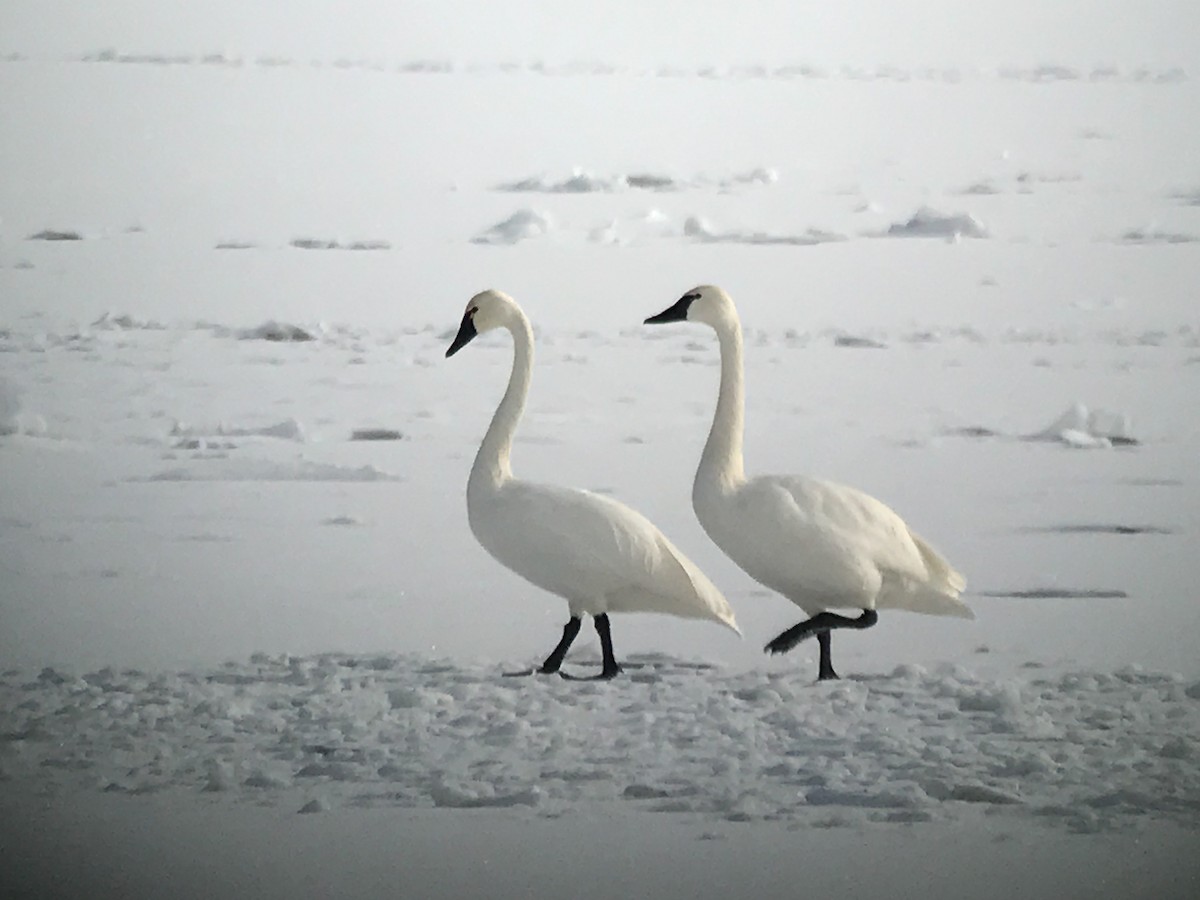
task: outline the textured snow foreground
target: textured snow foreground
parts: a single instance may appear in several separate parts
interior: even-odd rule
[[[1044,675],[1032,667],[1011,678],[983,679],[950,664],[936,671],[903,665],[890,674],[814,686],[809,673],[724,672],[706,664],[647,654],[627,660],[625,677],[613,684],[570,683],[556,678],[504,678],[496,669],[407,656],[323,655],[304,658],[259,656],[206,672],[152,673],[105,669],[76,678],[49,668],[36,675],[9,671],[0,683],[0,776],[53,793],[77,789],[134,794],[173,790],[226,793],[239,800],[313,813],[344,807],[530,807],[551,818],[586,804],[691,815],[716,823],[770,820],[817,828],[956,820],[981,806],[998,816],[1081,832],[1119,831],[1157,819],[1200,829],[1200,683],[1132,669]]]

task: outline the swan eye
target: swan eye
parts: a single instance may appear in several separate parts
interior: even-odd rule
[[[471,307],[467,312],[467,317],[472,317],[478,312],[478,307]]]
[[[681,298],[683,301],[692,302],[696,300],[700,299],[700,292],[692,292],[687,294],[686,294]]]

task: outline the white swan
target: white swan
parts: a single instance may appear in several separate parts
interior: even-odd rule
[[[693,506],[700,523],[719,548],[756,581],[784,595],[811,617],[778,635],[764,647],[769,653],[783,653],[814,633],[820,642],[819,680],[837,678],[830,657],[830,629],[871,627],[877,621],[877,609],[895,608],[930,614],[975,618],[959,597],[966,580],[885,504],[854,488],[803,476],[763,476],[746,480],[742,450],[744,421],[743,342],[739,317],[730,296],[716,286],[700,286],[686,293],[673,306],[645,320],[647,324],[687,321],[705,323],[718,333],[721,361],[720,387],[713,421],[693,484]],[[861,608],[860,616],[851,618],[826,611],[830,608]]]
[[[467,486],[468,521],[477,540],[496,560],[535,585],[568,600],[570,616],[559,642],[537,671],[556,673],[580,628],[582,614],[591,614],[602,643],[603,667],[598,678],[613,678],[620,670],[613,653],[608,612],[653,612],[718,621],[740,634],[731,607],[707,577],[642,515],[615,500],[586,491],[537,484],[514,479],[509,461],[514,433],[526,402],[533,362],[533,333],[528,319],[514,300],[499,291],[489,290],[472,297],[446,357],[453,355],[479,333],[505,327],[513,337],[514,361],[508,385],[474,460]]]

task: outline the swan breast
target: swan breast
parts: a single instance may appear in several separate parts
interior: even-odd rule
[[[904,521],[885,504],[854,488],[813,478],[764,476],[723,492],[697,487],[693,499],[698,518],[715,543],[754,579],[786,596],[809,612],[833,606],[871,607],[910,604],[894,601],[918,589],[953,590],[928,561]],[[957,575],[942,561],[946,571]]]
[[[468,492],[469,523],[478,541],[497,561],[535,585],[567,599],[574,614],[627,611],[663,612],[686,617],[715,619],[737,630],[729,604],[707,578],[640,513],[610,498],[582,490],[511,480],[492,490]]]

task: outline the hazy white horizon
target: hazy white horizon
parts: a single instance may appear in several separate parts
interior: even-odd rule
[[[912,65],[945,66],[1146,64],[1151,61],[1190,67],[1200,58],[1200,8],[1183,0],[1099,0],[956,2],[952,0],[917,0],[901,4],[883,0],[860,0],[839,4],[777,0],[695,4],[674,0],[649,4],[623,0],[608,3],[458,0],[444,2],[289,0],[164,3],[157,0],[122,0],[82,6],[62,0],[8,0],[0,11],[0,53],[71,54],[112,47],[122,51],[203,52],[331,58],[347,55],[390,61],[410,57],[481,61],[566,61],[589,59],[626,64],[716,64],[805,62],[821,65]]]

